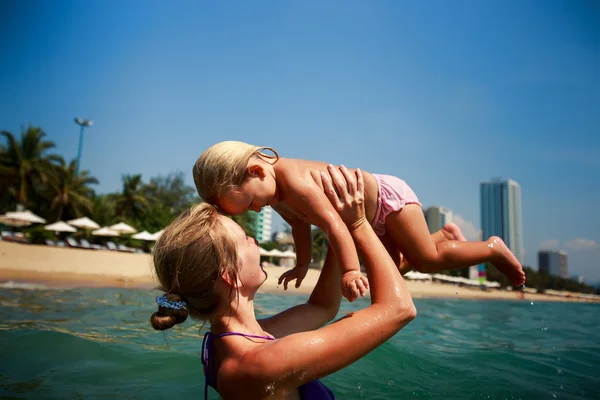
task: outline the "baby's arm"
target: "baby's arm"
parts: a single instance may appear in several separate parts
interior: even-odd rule
[[[296,278],[296,288],[300,287],[303,280],[306,275],[312,256],[312,240],[311,225],[286,212],[278,206],[272,206],[290,226],[292,231],[292,235],[296,249],[296,265],[294,269],[287,271],[280,276],[278,283],[281,284],[283,281],[284,289],[287,290],[288,283]]]
[[[296,248],[296,265],[302,267],[308,267],[312,258],[312,235],[310,223],[305,222],[298,219],[288,221],[292,230],[292,235]]]
[[[325,232],[329,240],[331,248],[336,256],[343,275],[343,295],[351,301],[357,298],[359,290],[355,284],[349,289],[350,284],[358,279],[362,280],[364,286],[368,288],[368,282],[361,272],[356,247],[348,229],[332,205],[322,189],[313,181],[309,179],[300,179],[296,178],[287,182],[288,192],[288,201],[301,212],[315,225]]]

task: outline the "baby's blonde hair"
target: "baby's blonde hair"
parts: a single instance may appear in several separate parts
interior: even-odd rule
[[[156,329],[163,330],[185,321],[189,313],[194,319],[208,320],[218,306],[218,296],[215,290],[218,279],[226,273],[233,282],[237,282],[238,255],[236,243],[220,219],[221,215],[213,205],[202,203],[185,211],[170,224],[156,243],[153,252],[155,272],[163,290],[171,301],[185,300],[187,304],[185,309],[174,309],[161,307],[152,315],[151,324]]]
[[[279,159],[277,152],[273,149],[269,147],[263,147],[237,141],[223,141],[212,146],[203,152],[196,162],[193,168],[193,177],[198,193],[203,200],[215,205],[219,198],[227,192],[238,188],[242,186],[248,176],[247,171],[248,163],[252,157],[258,157],[273,164]],[[263,154],[266,149],[272,151],[274,155]]]

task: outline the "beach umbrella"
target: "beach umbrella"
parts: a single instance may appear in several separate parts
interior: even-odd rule
[[[152,236],[152,240],[156,241],[157,240],[161,237],[164,232],[164,228],[163,230],[158,231],[151,235]]]
[[[45,226],[44,229],[49,231],[60,232],[75,232],[78,230],[77,229],[70,225],[62,221],[57,221],[57,222]]]
[[[153,235],[146,231],[145,231],[132,235],[132,238],[135,239],[149,241],[154,241]]]
[[[265,249],[261,247],[259,247],[260,253],[260,255],[268,256],[270,252]]]
[[[14,220],[32,223],[44,223],[47,221],[28,210],[23,211],[7,212],[5,215],[6,218]]]
[[[296,258],[296,253],[288,249],[279,256],[282,258]]]
[[[102,228],[92,231],[92,235],[98,236],[102,236],[113,237],[119,236],[119,232],[113,230],[108,227],[102,227]]]
[[[101,226],[94,221],[87,217],[81,217],[83,218],[79,218],[67,221],[68,225],[74,226],[78,228],[89,230],[99,229],[100,227]]]
[[[28,221],[26,221],[15,219],[10,218],[5,215],[0,215],[0,223],[6,225],[14,227],[22,227],[31,225],[32,223]]]
[[[131,226],[125,223],[121,222],[121,223],[116,224],[109,227],[111,230],[116,231],[120,234],[134,234],[138,231],[137,230]]]
[[[285,254],[277,249],[272,249],[274,250],[269,251],[267,255],[274,257],[282,257],[283,254]]]

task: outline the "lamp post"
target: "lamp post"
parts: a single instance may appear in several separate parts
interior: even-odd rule
[[[77,159],[76,170],[77,175],[79,172],[81,155],[82,151],[83,142],[84,128],[87,127],[94,125],[92,124],[94,123],[90,120],[78,117],[75,118],[75,123],[79,125],[80,125],[80,131],[79,142]]]

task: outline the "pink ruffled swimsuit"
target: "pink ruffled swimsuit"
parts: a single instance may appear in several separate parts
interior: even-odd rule
[[[386,218],[391,213],[401,210],[407,204],[416,204],[422,206],[414,192],[403,179],[388,175],[373,174],[378,183],[378,194],[376,214],[372,223],[373,229],[378,236],[382,236],[386,233],[385,226]]]

